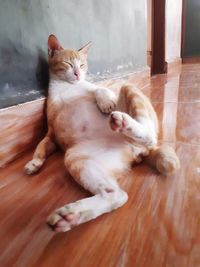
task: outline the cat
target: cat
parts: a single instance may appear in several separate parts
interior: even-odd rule
[[[121,189],[117,181],[117,176],[124,177],[125,170],[130,169],[131,163],[141,161],[143,156],[148,163],[157,168],[159,172],[166,175],[172,173],[179,168],[179,160],[174,150],[169,146],[157,146],[158,123],[156,114],[150,102],[142,92],[131,85],[123,85],[118,96],[109,89],[100,87],[85,80],[87,69],[87,56],[91,43],[87,44],[77,51],[63,48],[55,35],[50,35],[48,39],[48,56],[50,77],[49,92],[47,103],[48,131],[46,135],[37,147],[32,160],[25,165],[26,174],[36,173],[43,165],[46,159],[59,145],[65,153],[64,160],[65,166],[76,182],[92,193],[93,196],[68,204],[54,211],[49,217],[47,221],[57,232],[65,232],[75,226],[88,221],[120,207],[126,203],[128,199],[127,193]]]

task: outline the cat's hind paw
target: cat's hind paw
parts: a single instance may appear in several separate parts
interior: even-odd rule
[[[63,207],[51,214],[47,220],[47,223],[57,232],[65,232],[71,230],[72,227],[77,224],[77,221],[79,217],[79,214],[73,213],[74,212],[67,213],[64,207]]]
[[[111,113],[110,118],[110,126],[113,131],[119,132],[123,132],[127,130],[129,126],[129,123],[130,119],[128,114],[116,111],[115,111]]]
[[[76,203],[71,204],[67,205],[66,205],[56,210],[48,217],[47,222],[56,232],[64,232],[68,231],[73,227],[79,224],[83,221],[85,216],[87,212],[81,212],[77,209],[76,205],[77,207]]]
[[[24,169],[26,173],[26,174],[30,175],[35,173],[39,171],[39,170],[42,166],[43,164],[43,160],[39,159],[33,159],[27,163],[24,168]]]
[[[71,203],[64,206],[56,210],[48,217],[47,221],[48,225],[52,227],[56,232],[65,232],[70,230],[75,226],[92,219],[94,216],[93,211],[89,209],[84,210],[80,205],[81,201],[76,201],[78,202]]]

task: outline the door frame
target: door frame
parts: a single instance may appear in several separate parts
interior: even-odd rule
[[[184,49],[185,37],[186,21],[186,0],[182,0],[182,21],[181,25],[182,23],[181,28],[181,56],[183,62],[184,56]]]
[[[151,27],[147,27],[151,29],[151,39],[150,41],[149,34],[147,34],[148,49],[147,47],[147,60],[148,64],[150,67],[151,71],[151,75],[166,73],[167,71],[167,65],[165,59],[165,36],[166,32],[165,28],[166,16],[166,0],[147,0],[147,19],[148,23],[151,23]],[[151,47],[151,50],[149,50],[149,47]]]

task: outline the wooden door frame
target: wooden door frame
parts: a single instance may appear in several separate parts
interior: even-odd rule
[[[147,51],[147,58],[150,54],[151,56],[151,61],[150,65],[151,71],[151,75],[166,73],[167,71],[167,65],[165,61],[165,30],[166,12],[165,14],[166,8],[166,0],[151,0],[151,20],[147,20],[151,22],[151,51]],[[149,8],[149,2],[146,7]]]
[[[183,62],[184,56],[184,49],[185,37],[186,21],[186,0],[182,0],[182,18],[181,33],[181,56]]]

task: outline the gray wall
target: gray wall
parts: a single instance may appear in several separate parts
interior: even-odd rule
[[[90,76],[96,80],[108,77],[113,77],[120,73],[125,73],[143,68],[146,64],[146,0],[135,1],[131,0],[33,0],[0,0],[0,95],[0,107],[4,107],[38,98],[45,94],[48,82],[48,73],[46,60],[47,52],[47,39],[49,34],[53,33],[57,35],[64,47],[74,48],[78,48],[89,41],[93,41],[93,46],[90,52],[89,61],[89,66]]]
[[[184,57],[199,56],[200,56],[200,0],[186,0],[186,26],[185,35],[184,48],[183,53]]]

